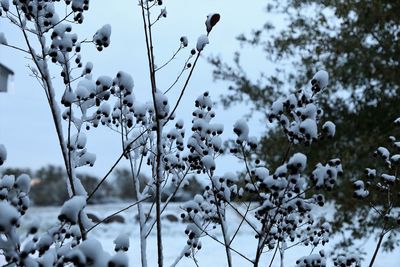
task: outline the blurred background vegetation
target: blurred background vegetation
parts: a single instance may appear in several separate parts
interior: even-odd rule
[[[318,1],[304,0],[285,1],[273,0],[266,4],[266,21],[264,25],[257,25],[251,34],[242,34],[237,38],[241,45],[262,50],[266,58],[259,59],[276,66],[274,73],[263,73],[255,80],[250,78],[241,60],[241,50],[234,54],[233,65],[217,57],[210,58],[210,62],[214,65],[214,79],[229,82],[229,94],[222,96],[222,102],[226,108],[245,102],[251,105],[252,111],[250,115],[261,114],[266,126],[268,110],[272,102],[282,95],[310,85],[309,81],[316,71],[324,69],[330,73],[330,87],[318,95],[318,101],[323,105],[325,119],[335,122],[337,129],[335,139],[322,141],[309,147],[295,146],[290,152],[302,151],[309,156],[308,166],[310,171],[319,161],[325,162],[332,158],[341,158],[345,174],[340,184],[330,195],[337,209],[334,218],[334,227],[336,231],[351,230],[352,236],[342,242],[346,246],[351,245],[353,238],[365,237],[381,224],[380,218],[368,216],[370,212],[369,200],[360,205],[351,197],[353,192],[353,181],[361,178],[366,167],[381,169],[383,165],[379,165],[372,156],[377,147],[389,145],[389,135],[399,136],[399,130],[395,128],[393,121],[400,116],[400,28],[400,1],[382,0],[359,1],[355,0],[342,1],[334,0],[322,0]],[[273,168],[280,164],[288,146],[288,142],[278,126],[272,124],[261,139],[257,154],[269,167]],[[285,17],[286,27],[277,29],[272,21],[267,19],[280,14]],[[390,249],[400,241],[396,239],[399,226],[384,247]],[[379,204],[383,200],[378,195],[373,201]],[[399,208],[400,196],[395,204]],[[400,192],[398,182],[396,192]],[[363,224],[353,224],[361,220]]]
[[[67,176],[63,167],[59,166],[48,165],[37,170],[33,170],[26,168],[5,168],[0,172],[0,176],[7,175],[13,175],[17,176],[23,173],[28,174],[32,177],[32,182],[30,194],[30,198],[34,206],[61,206],[68,198],[68,194],[65,180]],[[116,169],[113,173],[110,179],[105,180],[90,200],[88,204],[97,204],[127,201],[132,201],[136,199],[130,170],[126,169]],[[203,189],[203,185],[199,183],[195,176],[191,176],[183,186],[181,191],[171,201],[185,201],[193,199],[194,195],[201,193]],[[80,179],[87,192],[91,193],[100,182],[100,178],[87,174],[78,173],[77,175]],[[147,177],[141,174],[140,180],[142,189],[146,185]],[[166,194],[161,197],[165,200],[169,195]],[[173,191],[172,187],[171,190],[165,192]],[[148,201],[152,201],[151,197]]]

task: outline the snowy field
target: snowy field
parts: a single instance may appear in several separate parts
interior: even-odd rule
[[[130,236],[130,248],[128,252],[130,260],[130,266],[140,266],[140,257],[139,226],[135,218],[136,212],[136,208],[134,207],[120,214],[125,218],[125,223],[113,223],[100,225],[88,235],[100,240],[105,250],[113,254],[114,246],[113,241],[118,234],[123,233]],[[186,225],[180,221],[178,222],[171,222],[164,217],[163,222],[164,226],[163,231],[164,256],[165,266],[170,266],[180,254],[186,242],[187,238],[184,232]],[[199,265],[207,267],[214,266],[226,266],[225,251],[223,246],[215,241],[208,237],[203,237],[202,242],[203,248],[195,255]],[[41,219],[41,231],[45,231],[49,227],[56,222],[59,211],[59,207],[32,207],[24,217],[24,221],[30,221],[34,215],[38,215]],[[254,258],[254,249],[257,244],[253,234],[249,228],[243,228],[234,241],[232,247],[243,253],[250,258]],[[379,267],[395,267],[400,266],[400,249],[395,249],[397,250],[390,254],[380,253],[374,266]],[[88,213],[92,213],[101,218],[103,218],[128,205],[128,203],[121,204],[94,205],[87,208]],[[308,255],[311,251],[310,247],[298,246],[286,251],[285,258],[285,266],[294,266],[296,260],[302,256]],[[156,266],[157,258],[155,230],[148,240],[148,256],[149,266]],[[232,233],[240,222],[240,218],[234,212],[228,214],[229,229]],[[364,251],[370,251],[365,258],[369,260],[376,243],[374,239],[370,239],[362,242]],[[252,266],[245,259],[232,252],[234,266]],[[180,211],[179,204],[171,204],[164,215],[171,214],[179,217]],[[196,266],[192,258],[183,258],[177,266],[184,267]],[[323,213],[327,216],[332,214],[332,209],[328,208],[324,208],[317,212]],[[265,253],[263,260],[268,265],[273,253]],[[278,256],[271,266],[280,266],[280,261]],[[330,253],[332,241],[323,249]],[[217,232],[215,236],[222,241],[222,238]],[[368,264],[364,262],[363,266]],[[316,253],[319,249],[314,250]]]

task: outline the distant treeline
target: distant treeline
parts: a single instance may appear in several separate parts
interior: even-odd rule
[[[68,195],[66,183],[67,175],[64,169],[58,166],[48,165],[35,171],[28,168],[8,168],[0,171],[0,175],[13,175],[17,176],[23,173],[30,175],[32,179],[30,198],[34,205],[39,206],[55,206],[62,205],[68,199]],[[89,202],[90,204],[107,203],[128,200],[136,198],[130,171],[126,169],[117,169],[108,180],[104,181]],[[203,187],[193,175],[187,181],[178,195],[172,201],[185,201],[193,198],[194,195],[202,192]],[[92,192],[100,181],[100,178],[89,174],[78,173],[77,176],[78,177],[88,193]],[[142,174],[140,179],[142,188],[144,187],[148,178]],[[169,194],[165,194],[164,198],[167,198]],[[174,187],[171,186],[171,193]]]

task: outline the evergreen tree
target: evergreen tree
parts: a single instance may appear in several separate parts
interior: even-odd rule
[[[237,37],[241,44],[260,48],[264,51],[267,62],[273,62],[278,66],[274,73],[265,73],[255,82],[250,79],[241,63],[240,51],[234,55],[234,66],[225,63],[219,58],[212,58],[211,63],[215,65],[214,77],[219,80],[226,80],[230,82],[229,95],[222,100],[226,107],[242,101],[250,101],[254,106],[254,110],[260,111],[268,120],[267,108],[277,96],[303,88],[315,71],[319,69],[326,69],[331,75],[329,93],[321,94],[319,101],[323,104],[326,117],[336,122],[337,139],[321,141],[320,150],[312,150],[304,146],[296,149],[303,152],[307,151],[311,169],[321,155],[328,155],[342,159],[345,172],[340,192],[332,192],[331,196],[337,204],[336,230],[340,230],[344,223],[351,223],[355,217],[363,219],[370,208],[366,200],[364,208],[355,204],[351,197],[354,180],[361,176],[365,168],[375,165],[372,156],[374,150],[379,146],[388,144],[387,133],[398,134],[393,123],[398,114],[397,107],[400,102],[400,77],[399,73],[400,59],[400,18],[398,14],[400,2],[387,0],[349,1],[322,0],[318,1],[307,0],[283,1],[273,0],[266,9],[267,14],[282,13],[287,19],[287,25],[278,30],[271,21],[267,21],[260,29],[256,29],[249,36],[243,35]],[[271,127],[262,139],[258,152],[259,156],[264,159],[273,167],[279,166],[282,159],[276,156],[286,142],[278,127]],[[351,227],[353,237],[361,237],[380,222],[371,220],[366,227]]]

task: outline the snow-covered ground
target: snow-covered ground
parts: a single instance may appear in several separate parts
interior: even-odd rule
[[[139,226],[135,218],[136,212],[136,208],[134,207],[120,214],[125,218],[125,223],[118,223],[104,224],[99,226],[89,234],[99,240],[102,244],[104,249],[113,254],[114,249],[114,245],[113,241],[118,234],[123,233],[130,236],[130,248],[128,252],[130,260],[130,266],[140,266],[140,253]],[[163,235],[164,257],[165,265],[170,266],[179,255],[186,243],[187,238],[184,232],[186,225],[180,221],[176,222],[167,221],[164,217],[163,224]],[[203,246],[196,256],[199,266],[226,266],[225,251],[223,246],[210,238],[205,237],[201,240]],[[41,230],[44,231],[50,226],[56,222],[60,207],[32,207],[24,217],[23,225],[35,216],[39,216],[41,220]],[[234,240],[232,247],[243,253],[250,258],[254,258],[254,253],[257,242],[251,229],[244,227]],[[379,267],[393,267],[400,266],[400,250],[399,248],[390,254],[380,253],[374,266]],[[87,211],[103,218],[128,205],[130,203],[120,204],[96,205],[87,207]],[[309,254],[311,251],[311,247],[297,246],[286,251],[285,258],[285,266],[294,266],[296,259]],[[157,258],[155,230],[150,236],[148,240],[148,258],[149,266],[156,266]],[[232,233],[240,222],[240,218],[233,211],[228,214],[229,229]],[[367,252],[366,259],[369,260],[376,243],[373,237],[363,243],[363,249]],[[234,266],[252,266],[245,259],[232,252]],[[179,217],[180,211],[179,204],[175,203],[170,205],[165,214],[172,214]],[[183,258],[177,266],[185,267],[196,266],[192,258]],[[317,212],[323,213],[327,216],[332,215],[332,208],[326,207]],[[265,253],[263,261],[268,266],[273,253]],[[281,266],[278,254],[272,266]],[[330,252],[332,248],[332,241],[323,249],[327,252]],[[216,237],[221,240],[223,239],[216,230]],[[316,253],[319,249],[314,250]],[[365,261],[362,266],[366,265]]]

